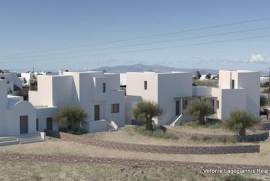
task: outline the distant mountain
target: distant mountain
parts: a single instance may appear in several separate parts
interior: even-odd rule
[[[107,72],[119,73],[132,72],[141,72],[145,71],[162,72],[170,72],[174,71],[189,72],[193,72],[193,73],[199,70],[202,73],[200,74],[210,73],[214,73],[214,74],[218,72],[217,70],[209,69],[195,69],[181,68],[173,67],[158,65],[149,65],[139,64],[136,64],[132,65],[127,65],[109,66],[100,67],[96,69],[95,70]]]

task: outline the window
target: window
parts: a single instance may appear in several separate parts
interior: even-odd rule
[[[144,90],[147,90],[147,81],[144,81]]]
[[[106,83],[103,83],[102,86],[102,90],[104,94],[106,91]]]
[[[39,131],[39,119],[37,117],[36,122],[36,131]]]
[[[95,121],[100,120],[100,106],[98,105],[94,105],[94,119]]]
[[[120,105],[118,104],[112,104],[111,107],[111,113],[119,113],[120,111]]]
[[[232,80],[231,83],[232,90],[233,89],[235,88],[235,80]]]

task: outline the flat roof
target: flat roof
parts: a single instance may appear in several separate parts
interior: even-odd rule
[[[166,74],[183,74],[190,73],[191,75],[191,72],[176,71],[168,72],[150,72],[144,71],[146,72],[126,72],[126,74],[131,74],[129,73],[136,74],[161,74],[159,75]]]
[[[235,72],[239,72],[242,73],[240,72],[246,73],[244,72],[248,73],[251,72],[249,73],[253,72],[256,73],[254,72],[258,72],[259,71],[249,70],[242,70],[244,69],[240,70],[242,69],[238,70],[230,70],[222,69],[218,71],[224,71]]]
[[[53,108],[57,108],[55,106],[51,106],[41,105],[36,105],[38,106],[34,106],[34,108],[38,109],[42,109]]]

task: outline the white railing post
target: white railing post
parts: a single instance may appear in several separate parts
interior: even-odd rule
[[[45,132],[40,132],[41,139],[44,141],[46,136]]]

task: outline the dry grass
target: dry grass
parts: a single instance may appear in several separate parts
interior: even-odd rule
[[[78,180],[90,180],[92,181],[109,180],[125,181],[127,180],[131,181],[136,180],[147,180],[180,181],[184,180],[213,181],[211,180],[220,181],[225,181],[228,176],[212,175],[206,175],[199,172],[196,172],[185,169],[179,168],[163,168],[165,167],[153,168],[127,167],[121,166],[114,166],[102,164],[97,165],[89,164],[67,164],[63,165],[55,163],[33,163],[24,161],[22,162],[19,161],[13,162],[0,161],[0,180],[25,180],[29,181],[36,180],[61,180],[65,181]],[[238,176],[231,181],[247,180],[246,176]]]
[[[212,129],[214,128],[200,127],[194,127],[190,124],[186,124],[182,126],[177,126],[173,128],[174,130],[179,131],[186,133],[193,134],[191,133],[199,134],[216,135],[234,135],[235,133],[231,131],[227,130],[223,128],[216,128]]]
[[[44,142],[32,144],[19,145],[15,145],[3,147],[0,147],[0,152],[12,153],[37,154],[63,155],[78,155],[87,156],[104,157],[108,157],[133,159],[146,159],[161,160],[180,161],[184,161],[214,163],[240,164],[255,165],[270,165],[270,141],[265,142],[261,144],[261,153],[230,154],[220,155],[193,155],[189,154],[185,155],[177,154],[164,154],[152,153],[130,152],[118,150],[108,149],[93,146],[80,144],[71,142],[67,142],[55,139]]]
[[[95,137],[99,139],[110,141],[114,141],[126,143],[146,144],[147,145],[157,145],[178,146],[196,146],[200,145],[204,146],[211,145],[222,145],[227,144],[225,145],[235,144],[234,142],[230,142],[226,143],[222,142],[208,142],[198,141],[191,139],[190,132],[194,131],[195,134],[196,128],[190,128],[184,127],[174,128],[178,131],[180,131],[183,133],[188,133],[188,135],[184,135],[184,134],[178,137],[178,139],[164,139],[155,137],[145,136],[134,131],[133,126],[127,126],[123,128],[116,132],[111,132],[99,133],[95,134]],[[204,133],[209,133],[211,130],[219,132],[217,130],[213,129],[202,128],[202,129],[197,129],[196,133],[200,133],[200,130]],[[251,143],[236,143],[240,145],[250,144]]]
[[[179,180],[183,179],[192,180],[203,180],[204,178],[199,174],[189,171],[181,169],[173,170],[175,169],[161,168],[154,169],[148,168],[144,169],[138,168],[127,168],[119,166],[101,165],[78,164],[66,165],[62,165],[54,163],[41,163],[19,162],[5,162],[1,161],[0,172],[0,180],[8,179],[9,180],[63,180],[67,181],[72,180],[116,180],[122,181],[129,180],[159,180],[157,179],[166,180]]]
[[[225,180],[224,178],[219,176],[214,178],[213,175],[204,175],[188,170],[177,168],[127,168],[119,166],[105,165],[74,164],[70,165],[67,164],[63,165],[55,163],[41,163],[19,162],[8,162],[0,161],[0,180],[81,180],[185,180]],[[7,147],[0,147],[0,152],[12,153],[37,154],[62,155],[76,155],[83,156],[106,157],[134,159],[168,160],[171,161],[186,161],[195,162],[216,163],[238,164],[265,165],[270,165],[270,140],[261,144],[261,153],[243,154],[211,155],[204,155],[158,154],[148,153],[130,152],[115,150],[111,150],[98,147],[70,142],[62,141],[58,139],[50,139],[49,141],[31,144],[6,146]],[[270,180],[269,175],[250,175],[254,178],[256,177],[265,180]],[[239,178],[234,179],[238,180]]]

